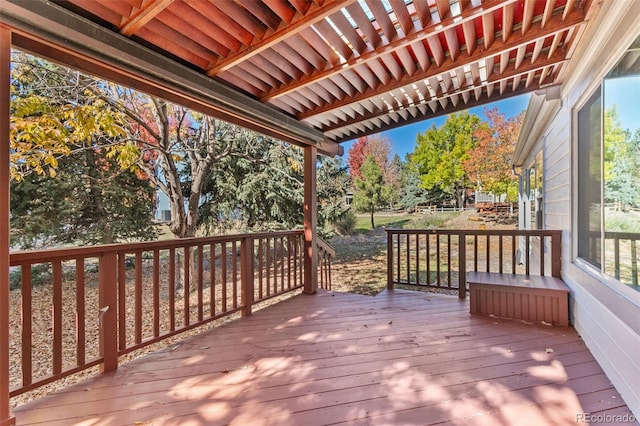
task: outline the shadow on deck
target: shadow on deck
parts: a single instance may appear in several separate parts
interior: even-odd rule
[[[470,315],[468,302],[452,296],[397,290],[373,297],[321,291],[317,296],[297,296],[174,346],[124,365],[114,372],[90,380],[15,410],[18,424],[75,425],[151,424],[156,425],[207,425],[226,424],[249,425],[382,424],[429,424],[442,423],[471,425],[572,424],[581,423],[580,414],[623,416],[631,413],[573,328],[553,327]]]

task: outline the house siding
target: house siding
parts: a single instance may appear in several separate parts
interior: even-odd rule
[[[537,147],[544,141],[542,149],[544,162],[544,228],[563,230],[562,249],[562,277],[570,288],[570,320],[636,417],[640,417],[640,292],[636,292],[594,270],[585,263],[576,258],[574,225],[576,216],[574,201],[577,187],[575,170],[572,166],[574,155],[575,140],[572,135],[574,113],[599,84],[607,70],[617,59],[621,52],[640,31],[640,2],[606,3],[588,32],[582,50],[575,53],[573,68],[577,77],[569,79],[562,92],[561,103],[544,127],[538,139],[526,141],[529,147]],[[532,148],[528,156],[525,165],[533,160],[539,149]]]

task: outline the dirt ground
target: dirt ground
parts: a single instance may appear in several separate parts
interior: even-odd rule
[[[374,296],[386,287],[386,250],[387,238],[384,226],[373,230],[349,236],[336,236],[330,242],[335,247],[337,255],[332,267],[332,288],[336,291],[353,292],[361,294]],[[448,220],[442,228],[447,229],[517,229],[516,219],[495,221],[492,217],[480,216],[473,210],[466,210]],[[419,222],[419,213],[409,220],[408,227],[412,227],[411,222]]]

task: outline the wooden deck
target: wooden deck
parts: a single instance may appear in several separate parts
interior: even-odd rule
[[[315,296],[297,296],[157,353],[146,356],[107,374],[15,410],[18,424],[59,425],[318,425],[323,424],[392,425],[461,424],[517,425],[578,424],[577,414],[628,415],[629,410],[574,330],[470,315],[468,302],[453,296],[397,290],[374,297],[324,291]]]

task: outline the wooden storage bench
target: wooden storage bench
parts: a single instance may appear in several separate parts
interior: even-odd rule
[[[481,272],[470,272],[467,276],[470,292],[470,310],[471,314],[492,315],[503,318],[519,319],[534,322],[544,322],[555,325],[568,326],[568,296],[570,289],[561,279],[556,277],[513,274],[504,274]]]

